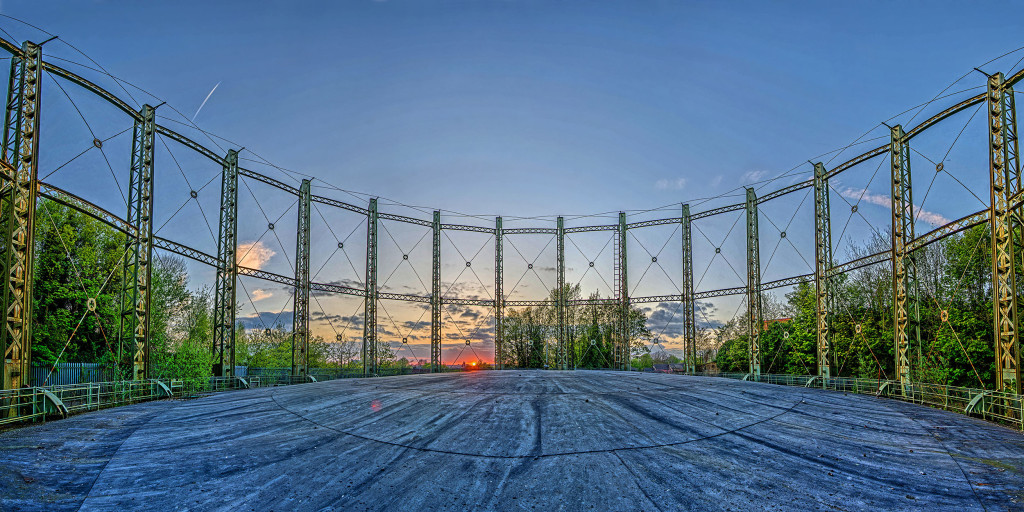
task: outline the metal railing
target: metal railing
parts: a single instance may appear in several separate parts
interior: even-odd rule
[[[849,393],[866,394],[924,405],[980,418],[1009,426],[1024,432],[1024,396],[1006,392],[927,383],[902,383],[898,381],[879,379],[842,377],[823,379],[819,377],[806,375],[762,374],[757,377],[743,373],[717,372],[700,375],[745,380],[781,385],[819,388]]]

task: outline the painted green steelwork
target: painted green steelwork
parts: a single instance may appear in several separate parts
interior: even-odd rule
[[[568,336],[566,322],[565,272],[565,242],[564,219],[560,215],[557,219],[556,232],[556,284],[556,317],[558,342],[556,356],[556,365],[558,369],[565,370],[570,368],[569,357]]]
[[[613,369],[628,369],[630,361],[630,336],[628,322],[628,317],[630,305],[628,285],[627,260],[627,242],[628,230],[625,212],[619,212],[619,227],[616,232],[614,264],[615,268],[615,297],[618,303],[617,335],[613,348]]]
[[[826,273],[832,265],[832,251],[829,194],[827,172],[823,164],[819,162],[814,165],[815,229],[815,268],[818,376],[823,379],[822,384],[826,386],[826,381],[830,376],[830,362],[831,334],[829,328],[830,315],[832,310],[832,295],[831,277]]]
[[[695,374],[697,361],[696,350],[696,334],[695,311],[696,306],[693,295],[694,289],[692,255],[692,240],[690,210],[688,203],[681,206],[682,254],[682,284],[681,288],[684,329],[684,347],[686,363],[688,373]]]
[[[131,379],[143,380],[148,377],[150,360],[149,356],[150,292],[153,226],[152,222],[154,183],[153,177],[155,140],[155,108],[145,104],[140,112],[140,119],[135,122],[131,162],[127,220],[134,232],[127,235],[126,256],[124,266],[124,286],[121,309],[121,327],[118,332],[118,342],[119,354],[123,354],[125,350],[130,350],[133,357]]]
[[[362,351],[363,376],[375,376],[378,372],[377,335],[377,289],[378,215],[377,198],[371,198],[367,218],[367,253],[365,279],[364,327]]]
[[[495,326],[495,369],[503,369],[504,351],[504,335],[503,331],[504,305],[505,300],[503,290],[503,238],[502,217],[496,217],[495,230],[495,302],[494,306]]]
[[[309,323],[310,263],[311,181],[307,179],[303,179],[300,186],[298,206],[294,301],[292,342],[292,376],[303,377],[308,374]]]
[[[442,307],[441,298],[441,224],[440,211],[435,210],[433,214],[432,231],[433,238],[432,245],[432,288],[430,305],[431,309],[431,372],[441,372],[441,311]]]
[[[760,333],[762,329],[762,309],[760,279],[759,246],[758,211],[756,192],[753,188],[747,188],[746,192],[747,274],[747,316],[749,355],[749,372],[755,377],[760,376]]]
[[[32,298],[34,231],[38,168],[39,110],[41,99],[42,47],[25,41],[20,55],[12,55],[10,83],[5,116],[4,141],[0,158],[5,164],[8,177],[3,185],[11,190],[6,196],[3,213],[5,253],[3,257],[4,286],[2,308],[5,313],[4,327],[0,333],[0,347],[4,347],[3,389],[15,389],[29,384],[32,331]]]
[[[914,222],[911,179],[909,142],[901,126],[897,125],[891,128],[890,148],[892,185],[892,246],[893,276],[895,365],[896,379],[905,384],[910,383],[910,340],[907,331],[909,320],[909,298],[911,286],[916,283],[916,269],[907,247],[909,243],[914,237]]]
[[[233,377],[235,362],[235,329],[237,273],[236,261],[237,253],[238,166],[238,152],[229,149],[222,170],[222,178],[218,248],[218,266],[216,278],[214,309],[214,337],[213,344],[216,363],[214,373],[224,377]]]
[[[1020,394],[1022,390],[1020,367],[1021,356],[1020,351],[1016,274],[1022,270],[1018,260],[1022,223],[1022,209],[1016,200],[1022,190],[1013,89],[1007,85],[1001,72],[988,78],[987,99],[989,114],[989,140],[991,199],[992,264],[993,298],[996,368],[996,389]]]

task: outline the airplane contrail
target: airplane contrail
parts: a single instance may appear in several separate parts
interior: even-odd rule
[[[193,123],[198,114],[201,110],[217,88],[222,82],[218,82],[208,94],[197,110],[192,119]]]

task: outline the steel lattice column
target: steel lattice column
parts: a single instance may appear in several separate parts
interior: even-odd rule
[[[367,220],[367,254],[365,278],[364,327],[362,354],[364,376],[376,375],[378,370],[377,349],[377,250],[378,212],[377,199],[373,197],[370,201]]]
[[[748,272],[747,287],[747,313],[749,345],[749,362],[750,372],[755,381],[760,375],[760,354],[761,310],[759,247],[758,210],[756,194],[753,188],[746,188],[747,245],[747,268]]]
[[[311,209],[311,184],[309,179],[302,179],[298,204],[297,241],[296,252],[294,314],[293,313],[292,375],[301,377],[308,375],[309,315],[310,276],[310,231]]]
[[[568,369],[568,345],[566,323],[565,270],[564,243],[564,219],[560,215],[557,219],[556,236],[556,279],[557,283],[556,312],[558,335],[557,368],[563,370]]]
[[[10,187],[3,214],[5,223],[4,242],[6,253],[3,260],[4,286],[2,307],[6,317],[0,338],[0,346],[4,347],[4,364],[3,389],[14,389],[29,385],[32,331],[32,297],[34,222],[37,190],[39,110],[41,90],[42,52],[41,46],[25,41],[21,54],[12,56],[10,85],[6,110],[2,159],[10,179],[4,185]]]
[[[692,243],[690,209],[688,204],[683,204],[681,213],[682,245],[682,284],[681,288],[683,304],[684,338],[688,373],[692,374],[696,373],[696,340],[695,303],[693,293]]]
[[[431,318],[431,372],[441,372],[441,367],[441,254],[440,250],[441,240],[441,226],[440,211],[434,211],[432,227],[433,236],[432,271]]]
[[[907,250],[908,243],[914,238],[914,231],[909,144],[900,124],[891,128],[891,141],[890,145],[892,178],[893,272],[894,292],[894,331],[896,378],[905,384],[910,382],[910,343],[907,331],[909,320],[909,289],[916,278],[914,265]]]
[[[831,230],[829,196],[827,173],[823,163],[814,163],[815,223],[815,275],[816,297],[818,375],[823,379],[830,379],[830,343],[829,316],[831,312],[832,291],[831,280],[828,271],[832,264]]]
[[[614,369],[626,369],[629,363],[630,337],[628,322],[630,303],[629,298],[627,264],[627,237],[628,231],[625,212],[619,212],[619,228],[616,232],[616,239],[615,243],[616,249],[615,262],[616,274],[615,278],[616,294],[619,304],[617,338],[613,347]]]
[[[150,295],[152,244],[153,180],[155,137],[155,109],[145,104],[140,112],[140,119],[135,122],[131,163],[127,221],[136,232],[127,234],[127,255],[124,266],[124,286],[121,309],[121,328],[119,332],[119,355],[123,347],[131,348],[133,356],[133,371],[131,378],[138,380],[145,379],[149,372],[149,354]]]
[[[230,149],[223,165],[218,246],[218,257],[219,265],[216,278],[214,322],[214,346],[221,376],[229,377],[234,375],[235,352],[235,327],[237,270],[236,265],[237,235],[238,171],[238,152]]]
[[[503,285],[503,241],[502,218],[496,216],[495,239],[495,310],[494,314],[495,318],[495,367],[498,369],[503,369],[503,358],[504,354],[503,347],[504,340],[503,333],[503,310],[504,306]]]
[[[1021,181],[1013,90],[1006,84],[1002,73],[997,73],[988,79],[989,142],[991,193],[992,273],[994,296],[993,300],[996,365],[996,389],[1021,394],[1019,323],[1016,296],[1016,274],[1020,269],[1016,257],[1014,236],[1020,236],[1022,211],[1020,206],[1014,206],[1020,199]]]

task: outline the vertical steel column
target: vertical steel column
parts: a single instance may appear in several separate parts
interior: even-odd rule
[[[558,369],[565,370],[569,368],[569,360],[566,321],[565,272],[564,247],[564,219],[560,215],[557,219],[556,234],[556,279],[557,283],[556,308],[556,317],[558,333],[558,347],[556,363]]]
[[[432,227],[433,233],[432,272],[431,315],[431,372],[441,372],[441,310],[442,306],[441,299],[441,254],[440,250],[441,240],[441,228],[440,211],[434,211]]]
[[[616,281],[618,305],[617,331],[617,338],[613,346],[614,369],[627,369],[630,362],[630,335],[628,323],[630,305],[628,285],[627,260],[627,225],[625,212],[619,212],[619,228],[617,232],[616,249]]]
[[[908,308],[908,297],[911,284],[916,280],[915,267],[906,247],[914,237],[913,212],[909,144],[900,124],[891,128],[891,141],[890,146],[892,182],[892,206],[894,309],[894,331],[896,378],[904,384],[910,383],[910,361],[909,357],[910,343],[907,331],[909,321]]]
[[[681,289],[683,304],[684,338],[687,363],[687,373],[696,374],[696,341],[695,302],[693,294],[694,285],[693,280],[691,222],[689,204],[683,204],[681,213],[682,241],[682,285]]]
[[[755,380],[760,376],[760,350],[759,337],[762,328],[759,249],[758,209],[756,194],[754,188],[746,188],[747,243],[747,262],[748,276],[747,289],[749,352],[749,364],[751,377]]]
[[[829,194],[826,168],[821,162],[814,164],[815,223],[815,276],[816,298],[818,376],[825,382],[830,376],[830,343],[831,339],[829,325],[831,310],[832,293],[831,278],[827,273],[832,264],[832,254]]]
[[[503,241],[502,218],[496,216],[495,239],[495,314],[495,368],[499,369],[503,369],[503,358],[504,354],[503,345],[504,340],[503,335],[503,310],[504,306],[503,285]]]
[[[238,169],[238,153],[234,150],[228,150],[222,172],[222,182],[218,246],[218,257],[219,265],[216,278],[214,322],[214,351],[218,362],[215,366],[215,372],[222,376],[229,377],[234,375],[235,352],[235,327],[237,270],[236,265],[237,237]]]
[[[39,109],[41,92],[42,50],[40,46],[30,42],[24,42],[21,55],[12,56],[10,85],[6,110],[4,137],[1,158],[10,175],[6,185],[10,187],[3,214],[5,220],[3,271],[4,284],[2,309],[5,313],[4,327],[0,333],[0,347],[4,347],[3,389],[15,389],[29,385],[32,331],[32,300],[34,225],[37,192]]]
[[[370,201],[367,220],[367,254],[365,278],[364,327],[362,354],[364,376],[374,376],[378,371],[377,348],[377,321],[376,317],[377,303],[377,248],[378,214],[377,199],[373,197]]]
[[[1013,89],[1006,85],[1002,72],[989,77],[988,87],[991,199],[992,264],[994,324],[996,365],[996,390],[1021,394],[1019,323],[1016,296],[1016,273],[1019,269],[1014,246],[1021,240],[1014,240],[1014,236],[1020,236],[1022,214],[1021,207],[1013,204],[1020,200],[1021,180]]]
[[[133,355],[133,371],[129,378],[142,381],[149,374],[150,346],[149,334],[150,314],[150,293],[152,246],[153,178],[155,138],[155,110],[149,105],[144,105],[140,113],[140,119],[135,121],[131,161],[127,222],[134,229],[135,233],[127,233],[127,256],[124,261],[124,282],[120,320],[121,324],[118,334],[118,351],[122,354],[122,347],[130,348]]]
[[[298,205],[297,238],[295,272],[295,289],[292,337],[292,375],[298,377],[305,377],[308,373],[309,321],[310,265],[311,184],[310,180],[304,178],[301,183]]]

